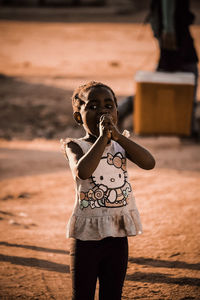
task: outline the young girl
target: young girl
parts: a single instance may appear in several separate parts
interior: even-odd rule
[[[71,263],[70,267],[72,278],[72,300],[94,300],[97,278],[99,279],[99,300],[120,300],[127,267],[128,255],[128,244],[127,237],[142,233],[142,228],[139,215],[126,170],[126,157],[140,167],[148,170],[154,168],[155,160],[148,151],[119,132],[117,128],[117,101],[114,93],[110,87],[98,82],[90,82],[76,89],[72,98],[73,114],[77,123],[83,126],[86,134],[82,139],[65,139],[64,144],[65,150],[76,185],[76,200],[73,213],[69,221],[67,229],[67,237],[73,238],[70,253]]]

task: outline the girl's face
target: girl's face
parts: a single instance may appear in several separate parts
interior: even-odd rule
[[[92,87],[85,95],[85,102],[81,107],[81,108],[80,112],[84,128],[88,134],[96,136],[100,135],[99,134],[99,125],[100,117],[104,114],[109,114],[112,118],[113,124],[116,125],[117,123],[117,109],[115,101],[113,96],[110,90],[104,87]]]

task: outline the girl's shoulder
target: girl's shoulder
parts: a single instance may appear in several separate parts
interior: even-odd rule
[[[68,146],[70,142],[71,143],[77,143],[77,141],[78,139],[67,137],[68,138],[60,139],[61,146],[62,148]]]
[[[75,138],[68,138],[70,137],[63,139],[60,140],[61,145],[61,149],[64,154],[68,157],[69,156],[71,152],[76,153],[85,153],[85,151],[87,151],[90,146],[91,148],[91,144],[87,142],[82,138],[77,139]]]
[[[80,146],[80,147],[84,145],[86,145],[90,142],[85,141],[83,138],[73,138],[67,137],[69,138],[61,139],[60,138],[61,147],[63,148],[64,146],[64,149],[67,145],[67,147],[71,144],[76,144]]]

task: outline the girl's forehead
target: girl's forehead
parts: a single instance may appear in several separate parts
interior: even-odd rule
[[[93,87],[88,91],[87,91],[85,95],[88,100],[92,100],[98,96],[106,96],[104,97],[109,98],[113,100],[114,100],[113,94],[112,93],[108,88],[104,87]]]

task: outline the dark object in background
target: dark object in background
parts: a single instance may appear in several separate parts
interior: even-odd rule
[[[195,18],[193,13],[190,10],[190,0],[168,0],[167,11],[164,7],[164,1],[160,0],[152,0],[151,3],[148,16],[146,17],[145,22],[150,22],[154,36],[157,39],[160,52],[160,54],[157,66],[155,67],[155,71],[168,72],[186,72],[193,73],[195,77],[194,99],[192,116],[191,135],[196,135],[196,126],[195,113],[197,104],[196,97],[198,78],[198,59],[192,36],[190,33],[189,26],[193,23]],[[120,127],[122,127],[124,119],[134,111],[130,110],[131,104],[134,109],[134,104],[130,103],[134,101],[134,96],[123,99],[119,107],[119,113]],[[169,28],[164,26],[166,18],[171,25]],[[169,8],[173,8],[173,14],[171,9]]]
[[[0,5],[11,6],[19,6],[24,5],[28,6],[37,5],[41,7],[48,6],[67,6],[65,7],[74,6],[102,6],[106,5],[106,0],[63,0],[62,1],[56,0],[35,0],[35,4],[34,1],[20,0],[2,0],[1,2],[0,0]]]

